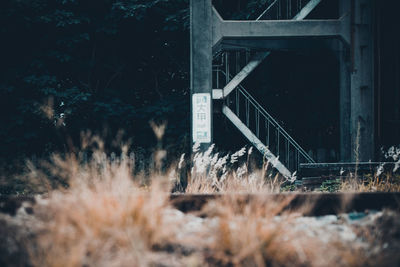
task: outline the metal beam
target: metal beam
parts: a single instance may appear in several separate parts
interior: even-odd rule
[[[213,89],[212,92],[212,98],[216,100],[218,99],[222,99],[224,98],[223,94],[223,90],[221,89]]]
[[[299,38],[273,39],[236,39],[238,38],[232,39],[225,38],[215,46],[213,48],[213,53],[216,53],[221,50],[226,51],[235,51],[246,48],[255,50],[260,51],[295,51],[304,53],[313,52],[320,50],[327,50],[338,51],[337,47],[340,42],[338,39],[327,39],[303,38]]]
[[[256,137],[248,127],[244,124],[240,120],[231,109],[224,105],[222,110],[225,115],[241,132],[264,156],[272,165],[275,168],[286,178],[290,178],[292,176],[291,172],[287,169],[271,151]]]
[[[293,19],[294,20],[302,20],[306,18],[314,9],[321,1],[322,0],[310,0],[307,5],[303,8],[302,9]]]
[[[262,63],[265,58],[271,53],[269,52],[259,52],[254,55],[254,56],[250,62],[223,88],[223,96],[227,96],[245,79],[258,65]]]
[[[299,42],[304,42],[303,47],[309,47],[311,41],[316,41],[308,38],[290,38],[295,42],[291,42],[287,39],[265,40],[251,40],[233,39],[229,40],[225,37],[224,40],[220,41],[218,45],[214,45],[213,49],[213,53],[216,53],[217,50],[225,50],[231,47],[234,49],[245,47],[248,48],[269,50],[294,50],[299,48]],[[322,0],[311,0],[292,20],[299,21],[305,19],[314,9]],[[216,9],[213,7],[213,20],[217,28],[223,20]],[[264,14],[278,1],[276,0],[255,20],[259,21]]]
[[[254,69],[262,63],[264,59],[270,55],[270,51],[266,52],[260,52],[255,55],[252,59],[223,89],[223,93],[222,97],[228,96]],[[293,20],[299,21],[304,19],[322,0],[311,0],[295,17]],[[217,22],[217,27],[221,25],[222,18],[219,15],[217,11],[213,8],[214,16],[214,21]],[[271,4],[267,10],[273,6],[276,1]],[[262,16],[262,15],[256,20],[258,21]]]
[[[223,38],[259,39],[305,37],[315,37],[324,38],[341,37],[349,43],[350,38],[342,28],[342,19],[338,20],[309,20],[295,21],[291,20],[279,21],[221,21],[213,26],[213,45],[216,45]]]
[[[351,79],[351,110],[350,114],[351,118],[352,148],[352,160],[357,161],[366,161],[373,160],[375,156],[374,133],[374,75],[375,71],[374,66],[374,11],[373,1],[367,0],[359,0],[354,2],[352,20],[351,24],[354,32],[353,38],[352,49],[353,57]]]
[[[340,90],[339,89],[340,109],[340,158],[341,162],[349,162],[351,159],[351,118],[350,120],[351,112],[351,66],[349,48],[345,47],[346,46],[340,43],[338,53],[337,53],[339,62]],[[345,0],[339,0],[339,16],[343,17],[351,13],[351,1]]]

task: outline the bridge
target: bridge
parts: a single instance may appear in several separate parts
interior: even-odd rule
[[[374,159],[375,142],[374,133],[374,53],[373,24],[373,1],[365,0],[338,0],[339,14],[337,18],[308,19],[309,15],[325,0],[268,0],[265,10],[252,19],[236,21],[223,19],[210,0],[191,0],[190,6],[191,40],[191,84],[192,106],[192,141],[206,147],[213,142],[213,114],[218,108],[224,115],[240,132],[283,176],[288,177],[299,170],[300,166],[317,164],[296,139],[268,112],[268,107],[263,106],[241,83],[263,62],[269,59],[270,55],[280,50],[291,51],[318,49],[322,47],[334,51],[339,63],[339,75],[340,129],[340,162],[367,162]]]

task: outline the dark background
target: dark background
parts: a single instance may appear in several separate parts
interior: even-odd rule
[[[168,121],[168,129],[164,138],[164,144],[180,149],[188,143],[189,115],[189,78],[188,1],[169,1],[63,0],[8,0],[2,1],[0,10],[1,36],[0,103],[1,107],[0,156],[6,158],[30,156],[34,154],[40,156],[53,151],[66,151],[68,138],[78,145],[81,131],[89,129],[105,138],[113,138],[118,130],[123,129],[127,138],[131,138],[134,145],[146,148],[157,143],[149,126],[150,119],[157,122]],[[49,117],[43,113],[43,106],[49,104],[54,107],[54,114]]]
[[[79,145],[80,132],[89,130],[111,140],[121,128],[135,147],[144,151],[150,151],[157,143],[148,121],[167,122],[167,128],[162,145],[175,156],[190,149],[189,28],[189,0],[5,0],[0,3],[0,59],[0,157],[3,163],[18,158],[22,159],[33,156],[44,156],[55,151],[65,151],[71,148],[71,144]],[[254,73],[252,79],[258,83],[244,82],[247,87],[303,146],[307,150],[321,148],[337,151],[339,140],[338,65],[333,55],[317,53],[305,56],[301,54],[284,51],[274,55]],[[376,1],[376,57],[378,64],[376,72],[376,85],[377,147],[398,144],[400,124],[399,40],[396,1]],[[241,19],[255,19],[264,9],[267,1],[246,0],[215,0],[215,4],[224,18]],[[221,150],[235,150],[247,143],[227,121],[216,115],[215,141]],[[332,1],[322,1],[330,4],[321,5],[310,17],[326,14],[334,18],[337,14],[337,5]],[[55,110],[46,114],[45,110]]]

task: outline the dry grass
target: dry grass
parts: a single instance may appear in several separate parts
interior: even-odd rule
[[[189,194],[201,194],[224,193],[279,193],[282,185],[284,182],[279,175],[276,175],[272,178],[266,179],[263,171],[255,171],[243,177],[238,176],[236,171],[227,176],[223,179],[216,178],[212,179],[210,177],[201,175],[199,176],[196,175],[190,176],[188,184],[185,192]]]
[[[168,199],[171,188],[169,180],[154,172],[152,182],[144,187],[143,183],[144,179],[142,175],[134,176],[134,164],[131,158],[127,156],[127,148],[123,148],[120,156],[109,157],[100,149],[94,151],[89,160],[83,159],[80,155],[72,154],[66,156],[54,155],[49,162],[43,162],[39,168],[30,164],[30,178],[33,186],[39,187],[42,192],[46,192],[46,198],[38,203],[33,210],[37,221],[36,242],[29,248],[31,259],[35,266],[144,266],[149,264],[149,253],[153,247],[160,246],[173,242],[169,233],[178,225],[165,224],[164,211],[170,208]],[[96,144],[101,147],[101,143]]]
[[[248,200],[244,200],[237,196],[232,195],[228,195],[219,200],[211,203],[205,207],[204,212],[212,217],[218,218],[218,223],[213,232],[215,237],[214,241],[210,246],[209,260],[216,265],[232,266],[259,266],[287,265],[292,264],[297,261],[293,248],[279,242],[277,237],[285,227],[272,220],[281,210],[285,203],[265,203],[262,198]]]
[[[386,152],[382,151],[385,158],[393,163],[393,169],[385,171],[385,164],[381,164],[378,168],[376,172],[368,175],[364,175],[360,177],[357,175],[357,171],[355,172],[354,177],[350,177],[341,183],[340,188],[340,192],[400,192],[400,177],[398,171],[400,168],[400,148],[394,147],[389,148]]]
[[[366,266],[370,259],[358,248],[352,248],[353,244],[344,242],[333,234],[325,242],[319,237],[327,234],[330,228],[322,228],[315,219],[316,226],[308,226],[308,219],[299,214],[287,213],[284,209],[292,199],[287,196],[278,201],[263,197],[263,193],[279,193],[282,181],[279,176],[269,177],[271,172],[267,162],[261,170],[256,170],[248,163],[251,152],[244,149],[231,155],[220,156],[213,153],[213,147],[203,153],[194,153],[194,166],[188,173],[187,193],[224,193],[223,197],[208,203],[200,213],[204,219],[191,215],[185,215],[172,208],[169,198],[172,188],[180,182],[179,173],[184,173],[185,159],[183,155],[176,167],[163,173],[162,158],[153,165],[158,167],[147,176],[134,171],[135,159],[128,155],[128,146],[122,146],[120,155],[107,155],[104,151],[104,145],[98,137],[85,139],[85,149],[92,147],[89,158],[78,152],[62,156],[56,155],[39,165],[29,164],[31,185],[38,191],[44,193],[34,206],[34,213],[27,222],[31,239],[25,243],[33,266],[225,266]],[[313,203],[308,203],[302,210],[312,209]],[[255,193],[252,198],[243,193]]]
[[[107,155],[104,150],[104,145],[98,137],[84,136],[83,148],[90,151],[89,157],[82,153],[72,153],[65,155],[53,155],[50,160],[41,162],[39,166],[28,163],[30,185],[44,196],[34,208],[35,226],[35,240],[27,243],[30,259],[34,266],[147,266],[153,264],[156,257],[154,250],[188,244],[192,239],[179,239],[179,245],[176,237],[182,224],[168,217],[168,210],[172,210],[169,200],[171,189],[179,180],[178,174],[182,171],[182,162],[166,174],[161,171],[162,159],[153,165],[158,167],[148,176],[135,172],[135,159],[128,155],[128,146],[122,146],[120,155]],[[193,193],[240,193],[279,192],[281,182],[277,176],[267,181],[268,163],[259,171],[248,172],[250,151],[243,149],[234,154],[221,157],[212,154],[212,147],[207,152],[195,154],[195,165],[190,172],[186,192]],[[281,257],[274,242],[268,244],[268,239],[276,234],[278,229],[275,225],[264,226],[260,217],[266,216],[270,219],[280,211],[270,209],[275,206],[254,200],[244,211],[244,216],[252,216],[245,226],[253,236],[241,237],[224,229],[229,221],[238,215],[237,201],[234,196],[229,202],[217,204],[222,208],[230,207],[218,215],[209,209],[206,216],[218,216],[220,228],[212,234],[217,242],[221,241],[235,258],[225,259],[226,255],[214,245],[197,247],[196,250],[211,249],[216,252],[208,261],[224,264],[233,263],[237,265],[249,261],[260,265],[265,254],[254,253],[253,249],[268,246],[268,257],[275,258]],[[206,257],[196,257],[195,263],[203,262]],[[240,158],[245,156],[245,162],[239,162]],[[205,230],[205,235],[210,235],[209,231]],[[185,161],[184,156],[180,159]]]
[[[227,194],[220,199],[210,203],[204,208],[203,213],[212,218],[216,219],[218,223],[212,228],[210,233],[214,238],[207,251],[206,258],[213,266],[340,266],[365,266],[365,258],[358,249],[349,244],[343,243],[338,236],[332,236],[328,243],[323,241],[312,233],[313,229],[301,228],[297,227],[302,218],[300,214],[294,214],[283,211],[292,198],[273,201],[259,194],[249,199],[243,196]],[[314,205],[310,203],[305,209],[310,209]],[[320,229],[320,235],[327,230]]]
[[[340,185],[339,192],[400,192],[400,177],[397,175],[388,173],[377,176],[378,175],[367,175],[361,178],[345,179]]]
[[[169,242],[168,230],[175,226],[163,224],[163,212],[168,206],[167,196],[164,191],[160,189],[158,184],[154,184],[149,192],[141,192],[128,180],[122,177],[118,177],[113,181],[98,181],[96,185],[85,184],[78,187],[74,186],[64,192],[52,192],[49,197],[41,204],[36,206],[34,212],[41,225],[37,239],[37,247],[32,250],[32,258],[36,266],[125,266],[134,263],[142,267],[146,262],[146,253],[151,247]]]
[[[245,147],[235,153],[221,156],[217,153],[213,153],[214,146],[211,146],[206,152],[198,152],[194,146],[193,166],[188,179],[188,183],[185,193],[199,194],[222,193],[279,193],[282,185],[286,180],[277,174],[272,177],[272,168],[268,162],[264,163],[261,169],[255,168],[250,162],[250,157],[252,153],[252,147],[247,151]]]

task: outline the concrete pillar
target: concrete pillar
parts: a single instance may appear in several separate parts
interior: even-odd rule
[[[339,64],[340,92],[339,91],[340,99],[340,162],[347,162],[351,161],[351,131],[350,127],[351,105],[351,94],[350,92],[351,88],[350,71],[351,65],[350,58],[349,47],[340,41],[338,55]],[[346,16],[350,16],[351,12],[351,5],[349,0],[340,0],[340,4],[339,11],[340,17]]]
[[[374,65],[373,19],[373,1],[369,0],[352,0],[352,33],[351,56],[352,62],[351,85],[351,130],[352,148],[351,153],[353,161],[368,161],[374,159]]]
[[[213,142],[212,131],[212,5],[211,0],[190,0],[190,24],[191,60],[190,58],[191,74],[191,86],[192,127],[192,142],[196,141],[202,144],[202,146],[206,147]],[[193,102],[196,95],[200,97],[195,101],[200,101],[201,103],[197,103]],[[195,124],[195,122],[202,122],[204,118],[204,125]],[[203,118],[203,113],[199,113],[199,110],[205,114]],[[203,103],[202,100],[210,102]],[[206,99],[208,94],[209,96],[208,100]]]
[[[339,60],[340,90],[340,162],[347,162],[351,161],[351,131],[350,126],[351,104],[351,99],[350,88],[351,88],[349,63],[348,53],[348,49],[342,46],[342,48],[339,52]]]

